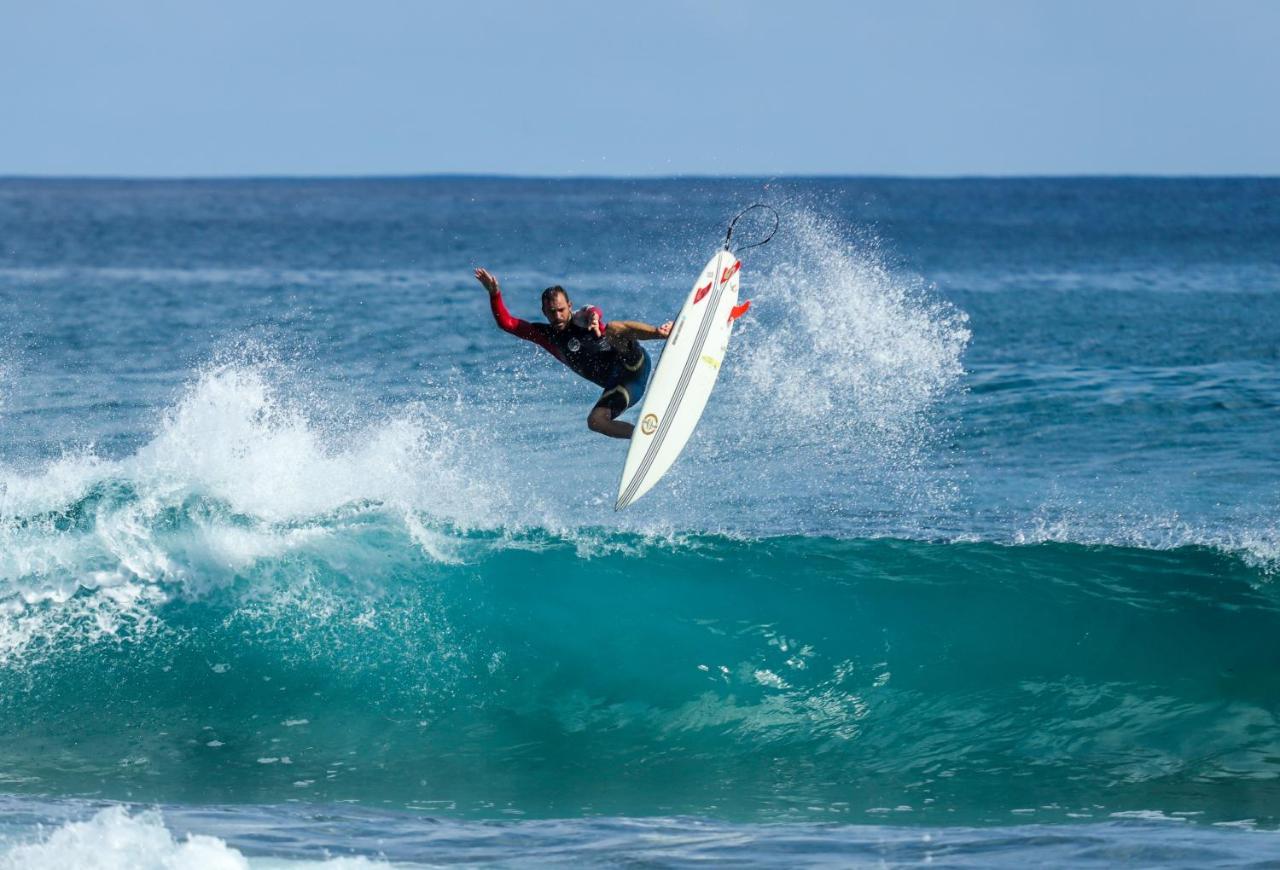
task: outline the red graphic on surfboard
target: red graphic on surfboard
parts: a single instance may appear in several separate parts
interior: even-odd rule
[[[725,283],[739,270],[742,262],[738,261],[730,267],[725,267],[719,282],[712,281],[702,287],[698,288],[693,300],[694,304],[700,303],[710,291],[714,283]]]

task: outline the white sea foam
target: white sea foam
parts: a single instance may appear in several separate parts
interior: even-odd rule
[[[148,870],[175,870],[179,868],[206,868],[210,870],[240,870],[250,867],[244,856],[216,838],[194,835],[179,841],[165,827],[159,815],[150,812],[131,817],[123,807],[111,807],[101,811],[87,821],[67,823],[52,832],[43,841],[11,846],[0,858],[0,867],[28,870],[64,870],[71,867],[98,870]]]
[[[1042,507],[1024,526],[1013,530],[1007,543],[1018,545],[1031,545],[1043,543],[1065,543],[1134,548],[1152,550],[1170,550],[1185,547],[1204,547],[1238,555],[1249,565],[1271,575],[1280,570],[1280,530],[1274,526],[1254,528],[1243,531],[1210,527],[1186,520],[1176,513],[1160,515],[1111,513],[1098,515],[1078,510]]]
[[[374,501],[428,512],[435,518],[467,526],[491,511],[495,497],[502,498],[490,485],[471,476],[484,466],[467,460],[475,445],[447,422],[421,408],[410,408],[339,438],[331,438],[297,405],[280,397],[263,370],[252,366],[221,366],[203,373],[174,408],[166,413],[155,437],[134,455],[119,461],[102,460],[91,453],[65,456],[31,475],[0,469],[0,518],[65,509],[102,482],[117,481],[133,486],[142,502],[169,505],[192,494],[224,501],[233,511],[273,523],[317,516],[356,501]]]
[[[159,435],[126,464],[125,473],[151,493],[163,496],[195,493],[223,500],[234,510],[272,523],[318,516],[357,501],[372,501],[430,513],[434,518],[469,526],[491,511],[494,491],[470,475],[478,469],[466,461],[471,445],[444,421],[417,407],[349,434],[339,443],[332,443],[299,406],[282,400],[259,368],[227,366],[205,373],[188,395],[168,414]]]
[[[88,820],[69,822],[28,842],[0,842],[0,870],[195,870],[260,870],[313,867],[341,870],[392,866],[362,857],[307,861],[270,858],[249,858],[217,837],[195,834],[177,837],[167,828],[161,815],[153,810],[131,815],[124,807],[114,806],[100,811]]]
[[[386,557],[350,542],[370,519],[395,527],[430,560],[455,561],[457,548],[435,528],[470,529],[499,526],[510,502],[502,485],[479,457],[478,432],[461,430],[418,406],[360,426],[334,432],[278,392],[265,367],[242,364],[215,366],[202,373],[158,425],[156,435],[135,454],[115,461],[87,452],[63,456],[33,473],[0,468],[0,661],[9,661],[38,639],[92,643],[126,627],[132,637],[158,626],[151,613],[175,594],[192,595],[227,584],[262,559],[276,559],[301,549],[323,555],[328,545],[345,565]]]

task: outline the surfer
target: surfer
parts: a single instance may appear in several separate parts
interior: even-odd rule
[[[591,430],[615,438],[630,439],[634,425],[615,419],[625,410],[638,402],[643,395],[650,375],[651,361],[639,340],[667,339],[672,327],[670,321],[658,327],[635,321],[605,321],[599,308],[590,305],[575,313],[565,289],[557,284],[542,292],[541,308],[548,324],[532,323],[512,316],[505,307],[497,278],[484,268],[477,268],[474,274],[489,293],[491,311],[498,326],[504,331],[541,346],[577,374],[601,386],[604,391],[588,415],[587,424]]]

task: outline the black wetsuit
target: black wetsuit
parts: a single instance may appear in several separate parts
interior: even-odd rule
[[[507,310],[499,293],[491,293],[490,302],[495,321],[505,331],[541,346],[579,375],[605,389],[596,405],[610,408],[615,416],[637,402],[643,394],[649,376],[650,358],[635,339],[609,339],[572,320],[562,330],[556,330],[549,324],[528,322],[512,316]],[[592,308],[603,327],[603,319],[598,309]]]

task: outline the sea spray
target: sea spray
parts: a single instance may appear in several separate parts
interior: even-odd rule
[[[754,306],[735,331],[715,394],[682,457],[657,489],[657,497],[639,502],[619,518],[609,518],[604,497],[585,505],[559,504],[558,513],[580,526],[602,522],[632,530],[688,529],[723,532],[785,524],[796,498],[839,502],[823,532],[853,523],[860,532],[883,532],[873,517],[888,511],[933,513],[956,500],[957,488],[943,440],[948,431],[943,404],[962,395],[963,354],[970,339],[966,314],[943,300],[919,275],[890,265],[874,236],[822,215],[800,199],[782,206],[783,228],[767,248],[743,252],[743,294]],[[537,524],[555,525],[548,516],[534,519]],[[601,484],[582,483],[581,488],[594,492]]]
[[[742,377],[752,390],[742,397],[752,404],[775,408],[771,423],[788,418],[805,427],[819,422],[836,446],[848,434],[883,433],[890,451],[928,424],[927,414],[955,387],[963,373],[962,356],[971,337],[965,314],[933,295],[924,281],[908,272],[891,270],[873,239],[852,240],[835,223],[807,210],[788,213],[787,232],[790,242],[765,273],[753,277],[755,304],[768,313],[767,327],[755,331],[743,354]]]
[[[737,340],[729,369],[731,386],[719,400],[731,409],[726,414],[741,433],[740,445],[749,440],[776,443],[779,450],[795,451],[818,487],[839,488],[839,482],[856,478],[880,494],[887,490],[906,508],[923,509],[947,496],[946,460],[935,455],[941,430],[938,406],[961,390],[964,351],[970,339],[966,314],[938,298],[922,279],[908,271],[891,269],[873,236],[851,237],[849,229],[808,209],[787,212],[786,233],[765,272],[744,278],[759,315],[758,324],[749,324]]]

